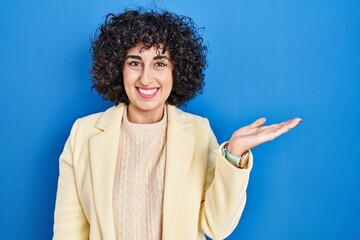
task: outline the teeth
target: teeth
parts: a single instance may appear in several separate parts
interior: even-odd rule
[[[149,95],[153,94],[158,90],[156,89],[143,89],[139,88],[139,90],[142,94]]]

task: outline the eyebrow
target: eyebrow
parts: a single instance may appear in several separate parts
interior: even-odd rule
[[[161,56],[156,56],[152,59],[156,60],[160,60],[167,59],[169,60],[167,56],[163,55],[159,55]]]
[[[127,58],[125,59],[131,58],[141,60],[141,57],[136,55],[129,55],[125,57]]]
[[[164,55],[158,55],[160,56],[156,56],[152,59],[155,60],[161,60],[166,59],[171,60],[169,59],[168,58],[168,57]],[[142,59],[140,56],[136,55],[129,55],[125,58],[127,59],[130,58],[139,60],[143,60]]]

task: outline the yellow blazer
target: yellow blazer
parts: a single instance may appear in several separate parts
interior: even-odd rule
[[[246,202],[246,190],[252,165],[252,155],[247,169],[240,169],[236,168],[223,158],[218,144],[207,119],[184,112],[173,106],[167,105],[168,122],[167,129],[167,149],[165,173],[163,212],[163,240],[196,240],[205,239],[204,233],[214,239],[222,239],[228,236],[236,226],[239,220]],[[124,109],[124,105],[109,108],[107,111],[78,119],[74,124],[61,156],[60,161],[57,197],[54,218],[54,240],[81,240],[85,239],[98,240],[116,240],[115,233],[112,200],[113,188],[121,126]]]

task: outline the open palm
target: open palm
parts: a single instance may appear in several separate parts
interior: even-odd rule
[[[260,118],[256,120],[256,121],[249,125],[241,128],[235,131],[232,136],[230,140],[227,148],[233,155],[240,156],[246,151],[261,144],[265,142],[270,141],[287,132],[291,129],[295,127],[302,121],[300,118],[296,118],[276,124],[274,124],[267,126],[262,126],[266,122],[266,118]]]

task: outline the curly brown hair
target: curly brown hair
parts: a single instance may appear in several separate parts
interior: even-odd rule
[[[104,99],[112,102],[116,105],[122,102],[127,103],[129,101],[125,91],[122,71],[127,52],[129,49],[141,44],[147,49],[154,47],[162,50],[164,54],[167,49],[169,51],[173,66],[173,87],[169,97],[167,103],[177,106],[181,106],[192,98],[201,91],[204,85],[204,73],[207,63],[206,58],[207,48],[203,43],[203,39],[199,33],[202,28],[198,28],[191,18],[184,16],[180,16],[167,11],[157,12],[153,10],[149,11],[139,10],[128,10],[118,15],[108,14],[105,19],[105,22],[98,28],[92,41],[91,52],[93,62],[91,71],[93,87]]]

